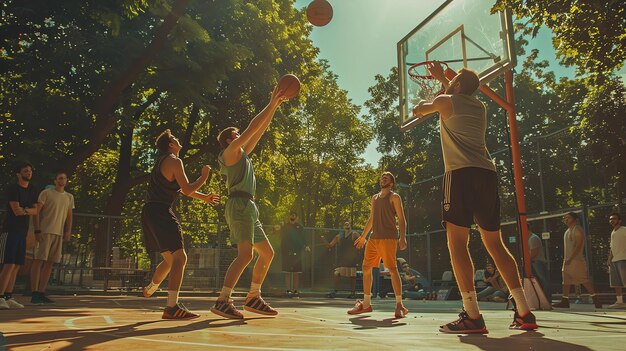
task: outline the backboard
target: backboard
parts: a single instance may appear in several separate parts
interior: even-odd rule
[[[425,61],[445,61],[451,70],[458,71],[462,66],[476,71],[479,75],[481,84],[485,84],[514,67],[516,63],[513,47],[513,31],[511,15],[508,11],[491,14],[490,10],[495,2],[486,0],[447,0],[443,4],[402,39],[397,43],[400,96],[401,125],[404,132],[428,118],[413,119],[411,112],[413,107],[424,98],[425,93],[421,91],[420,85],[413,81],[408,72],[412,65]],[[422,74],[428,74],[425,70]]]

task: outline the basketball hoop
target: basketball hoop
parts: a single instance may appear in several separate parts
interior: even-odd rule
[[[408,70],[408,74],[414,83],[415,82],[420,88],[418,94],[418,98],[425,101],[432,102],[436,96],[443,94],[445,90],[441,83],[430,74],[427,67],[430,63],[439,62],[444,68],[444,73],[449,67],[445,62],[437,61],[424,61],[413,65]]]

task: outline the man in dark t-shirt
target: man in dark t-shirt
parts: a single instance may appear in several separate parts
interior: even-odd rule
[[[337,234],[327,246],[328,250],[329,250],[337,245],[336,264],[337,266],[334,272],[334,289],[327,296],[331,298],[334,298],[341,282],[341,277],[349,278],[351,285],[351,294],[346,298],[354,298],[356,294],[356,276],[357,266],[359,263],[358,249],[354,248],[354,241],[358,239],[358,233],[352,230],[350,222],[345,222],[343,232]]]
[[[294,212],[290,212],[289,222],[284,225],[281,232],[281,241],[282,271],[286,273],[286,279],[287,295],[290,297],[299,297],[299,277],[302,270],[302,259],[304,250],[310,250],[306,243],[306,239],[302,225],[297,222],[297,214]],[[293,278],[293,284],[290,283]]]
[[[0,270],[0,309],[6,309],[23,308],[24,306],[13,299],[12,294],[19,266],[24,265],[25,261],[26,247],[26,238],[29,226],[29,222],[30,216],[36,215],[38,210],[37,203],[38,193],[34,186],[30,183],[32,176],[33,169],[31,164],[24,162],[17,165],[15,169],[15,173],[17,177],[17,183],[9,185],[6,190],[7,204],[6,216],[0,237],[0,262],[4,264],[1,272]]]

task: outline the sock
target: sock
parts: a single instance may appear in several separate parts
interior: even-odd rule
[[[260,291],[261,283],[256,283],[252,282],[251,285],[248,295],[249,296],[260,296]]]
[[[159,286],[160,285],[153,282],[152,280],[145,288],[148,293],[148,294],[152,295],[153,294],[158,290]]]
[[[168,296],[167,303],[167,307],[171,307],[175,306],[178,302],[178,297],[179,291],[177,290],[168,290]]]
[[[461,292],[463,302],[463,306],[468,315],[472,319],[476,319],[480,317],[480,313],[478,305],[476,291],[468,291],[466,292]]]
[[[364,308],[368,308],[371,304],[371,294],[367,294],[367,295],[364,294],[363,306]]]
[[[397,295],[395,296],[396,304],[401,304],[402,302],[402,295]]]
[[[220,301],[227,301],[230,299],[233,288],[224,286],[223,287],[217,300]]]
[[[510,294],[512,295],[515,300],[517,309],[520,316],[524,316],[527,315],[530,310],[525,294],[522,288],[520,287],[518,288],[512,289],[510,290]]]
[[[617,300],[616,303],[623,303],[623,296],[619,295],[621,296],[616,296]]]
[[[4,297],[5,300],[8,300],[12,298],[12,292],[5,292]]]

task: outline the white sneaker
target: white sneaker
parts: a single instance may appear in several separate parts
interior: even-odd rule
[[[611,305],[607,306],[607,308],[612,309],[626,309],[626,303],[617,303],[617,302]]]
[[[14,299],[13,298],[11,298],[7,300],[6,299],[6,303],[10,309],[19,309],[24,308],[24,305],[21,304]]]
[[[0,310],[6,310],[10,308],[9,306],[5,300],[5,299],[0,297]]]

